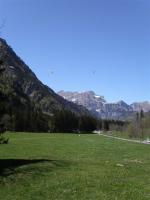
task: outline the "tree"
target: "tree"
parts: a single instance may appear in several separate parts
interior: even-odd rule
[[[6,114],[4,114],[1,120],[2,124],[4,124],[5,129],[9,131],[11,130],[11,119],[10,115]]]
[[[4,137],[3,133],[4,134],[5,133],[5,129],[4,124],[0,123],[0,144],[8,144],[9,139]]]
[[[95,118],[88,116],[81,116],[79,120],[79,130],[82,132],[88,133],[92,133],[93,131],[97,129],[97,120]]]
[[[53,128],[54,132],[64,132],[62,133],[76,132],[78,128],[78,118],[75,114],[70,111],[64,110],[59,111],[55,112],[54,117],[53,115],[53,120],[51,122],[50,126]]]
[[[143,119],[144,117],[144,112],[141,108],[140,114],[140,118]]]
[[[145,132],[144,130],[146,121],[147,121],[145,117],[145,114],[143,110],[140,110],[142,111],[136,113],[135,119],[133,119],[130,123],[128,127],[129,136],[131,137],[135,137],[144,138]]]
[[[0,75],[4,72],[6,68],[4,67],[3,66],[3,62],[4,61],[0,60]]]
[[[3,123],[0,123],[0,144],[3,144],[8,143],[8,139],[5,139],[3,135],[5,132],[5,128]],[[3,63],[4,62],[0,60],[0,76],[1,74],[4,70],[2,67],[1,69],[1,67]]]
[[[107,120],[103,120],[103,127],[104,131],[109,131],[109,121]]]
[[[97,120],[97,128],[98,130],[102,130],[102,127],[103,123],[102,119],[98,119],[100,120]]]
[[[144,138],[144,132],[143,123],[144,115],[144,111],[142,109],[140,112],[140,125],[141,133],[141,137]]]

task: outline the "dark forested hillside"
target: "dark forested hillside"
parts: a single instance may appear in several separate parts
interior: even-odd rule
[[[49,129],[48,124],[50,124],[49,120],[50,121],[55,114],[57,112],[62,110],[72,112],[78,116],[85,115],[89,115],[89,113],[84,107],[75,105],[75,104],[67,101],[58,95],[51,89],[42,83],[30,69],[15,53],[12,48],[8,46],[5,40],[0,39],[0,117],[2,122],[5,123],[6,127],[11,130],[26,131],[30,130],[33,131],[44,131]]]

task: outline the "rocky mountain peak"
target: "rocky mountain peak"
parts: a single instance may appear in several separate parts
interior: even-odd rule
[[[130,105],[128,105],[125,101],[121,100],[116,103],[116,104],[121,106],[125,108],[131,109]]]
[[[135,112],[135,110],[133,108],[133,106],[129,105],[125,102],[122,100],[119,101],[115,103],[108,103],[103,96],[99,95],[96,95],[95,92],[91,91],[77,92],[69,92],[61,91],[57,93],[62,96],[64,98],[79,105],[83,105],[84,106],[94,114],[99,117],[103,118],[112,119],[124,119],[124,117],[130,115],[130,114]]]
[[[30,72],[30,76],[32,72],[32,76],[36,77],[35,75],[30,69],[23,61],[20,57],[16,55],[16,54],[13,50],[7,43],[4,39],[0,38],[0,59],[4,62],[4,66],[7,67],[8,71],[10,68],[10,70],[14,69],[19,70],[23,72],[28,72],[26,73]]]
[[[59,91],[58,94],[69,101],[73,102],[79,105],[81,105],[85,107],[89,110],[93,112],[94,111],[98,109],[96,108],[100,108],[102,107],[105,102],[106,104],[106,102],[103,96],[99,96],[95,94],[96,93],[92,91],[78,92],[71,92]]]
[[[78,93],[79,92],[69,92],[61,91],[57,93],[62,96],[64,98],[77,104],[85,106],[88,110],[92,111],[95,115],[102,118],[115,119],[123,119],[129,116],[132,116],[136,113],[134,112],[139,112],[142,110],[145,112],[149,112],[150,110],[150,102],[147,101],[139,103],[134,103],[130,105],[128,105],[125,101],[121,100],[117,102],[113,103],[108,103],[103,96],[99,95],[96,95],[95,92],[91,91],[86,91]]]

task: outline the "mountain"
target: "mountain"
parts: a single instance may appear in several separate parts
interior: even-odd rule
[[[79,106],[73,103],[66,100],[57,94],[50,88],[42,83],[31,70],[16,54],[10,46],[6,42],[6,41],[0,38],[0,95],[1,99],[0,103],[6,107],[9,105],[10,109],[18,106],[18,110],[27,108],[31,110],[39,110],[46,115],[53,116],[55,112],[63,110],[70,111],[74,113],[79,116],[82,115],[89,115],[89,111],[85,108],[83,106]],[[2,110],[2,105],[1,108]]]
[[[67,92],[61,91],[57,93],[59,94],[59,95],[63,97],[63,98],[68,100],[68,101],[76,103],[76,104],[85,106],[85,107],[89,109],[87,110],[93,111],[98,109],[96,108],[102,108],[103,104],[106,102],[103,96],[96,96],[94,92],[93,91],[89,91],[80,93],[76,92]]]
[[[112,103],[108,103],[104,104],[104,112],[101,116],[101,112],[100,115],[102,118],[113,119],[121,119],[119,120],[129,119],[132,115],[134,111],[133,111],[132,107],[123,101],[118,101],[120,102]]]
[[[107,103],[107,102],[103,96],[96,95],[93,91],[89,91],[78,93],[80,92],[69,92],[61,91],[57,93],[63,97],[63,98],[78,104],[78,105],[82,105],[84,106],[94,114],[99,117],[107,119],[120,119],[124,118],[124,116],[129,114],[134,111],[133,110],[132,107],[127,104],[123,101],[120,101],[116,103]]]
[[[134,111],[140,112],[142,110],[145,112],[150,112],[150,102],[146,101],[142,102],[136,102],[132,104],[131,103],[131,107],[132,107]]]
[[[107,119],[117,119],[121,120],[128,119],[132,118],[135,114],[135,112],[139,111],[142,109],[146,112],[150,111],[150,102],[136,103],[129,105],[123,101],[121,101],[114,103],[108,103],[103,96],[96,95],[93,91],[89,91],[78,93],[80,92],[69,92],[61,91],[57,93],[64,98],[79,105],[83,105],[84,106],[94,114],[99,117]]]

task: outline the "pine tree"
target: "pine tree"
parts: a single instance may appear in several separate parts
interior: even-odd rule
[[[8,144],[9,139],[4,137],[5,129],[4,124],[2,123],[0,123],[0,144]]]
[[[142,109],[140,112],[140,125],[141,133],[141,137],[144,138],[144,130],[143,125],[144,111]]]

